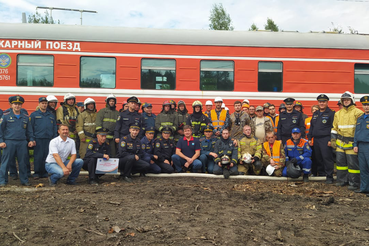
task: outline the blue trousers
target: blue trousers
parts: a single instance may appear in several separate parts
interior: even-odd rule
[[[28,149],[26,140],[5,140],[6,146],[3,150],[2,161],[1,159],[0,176],[0,184],[8,184],[8,172],[10,164],[15,164],[15,157],[17,157],[19,168],[19,172],[21,184],[24,184],[28,182],[27,163],[29,163]]]
[[[365,192],[369,192],[369,143],[364,143],[360,142],[358,145],[358,150],[359,148],[358,155],[360,172],[360,190]]]
[[[206,173],[205,172],[207,167],[207,169],[208,173],[211,174],[213,173],[214,165],[214,158],[211,156],[203,154],[201,154],[199,158],[202,163],[202,172]]]
[[[174,167],[177,172],[183,172],[182,168],[186,162],[186,160],[181,158],[181,157],[175,154],[173,156],[172,154],[172,159]],[[192,167],[192,172],[194,172],[196,173],[201,171],[202,165],[201,161],[197,159],[193,161],[193,162],[189,167],[193,166]]]
[[[40,177],[40,178],[44,177],[48,177],[48,175],[45,168],[45,161],[47,157],[49,150],[49,145],[50,139],[48,139],[36,138],[36,145],[34,148],[34,177]]]
[[[310,158],[305,158],[302,160],[298,160],[297,164],[300,166],[303,171],[304,174],[310,174],[311,170],[312,162]],[[283,170],[282,175],[285,177],[287,177],[287,166],[285,166]]]
[[[54,184],[65,175],[61,167],[56,163],[46,163],[45,166],[47,172],[51,175],[50,177],[51,180]],[[78,176],[83,165],[83,160],[78,158],[73,162],[72,167],[72,171],[69,176],[68,175],[67,182],[69,182],[74,183]],[[65,167],[70,162],[67,159],[64,163]]]

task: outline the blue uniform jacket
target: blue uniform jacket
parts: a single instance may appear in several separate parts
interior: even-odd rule
[[[53,115],[50,111],[46,111],[44,114],[41,110],[37,110],[30,115],[30,121],[34,134],[35,138],[48,139],[52,139],[56,137],[57,137],[57,129],[55,117]]]
[[[210,152],[214,152],[214,148],[215,144],[218,139],[215,137],[211,137],[210,139],[206,139],[206,137],[202,137],[201,139],[200,137],[200,142],[201,150],[200,154],[210,155]]]
[[[290,139],[288,139],[286,143],[285,148],[286,161],[290,160],[294,158],[295,158],[299,161],[301,161],[305,158],[310,158],[312,154],[312,151],[308,143],[308,141],[302,138],[301,137],[299,143],[295,143]]]
[[[155,130],[155,122],[156,116],[155,114],[151,114],[151,116],[148,116],[146,112],[143,112],[142,115],[142,120],[143,126],[142,130],[144,130],[148,128],[149,127],[153,127]]]
[[[9,110],[9,111],[4,112],[4,114],[0,121],[0,143],[4,142],[6,140],[24,140],[35,141],[34,136],[32,128],[29,119],[28,115],[24,114],[21,112],[19,119],[14,114],[13,110]]]
[[[362,142],[369,143],[369,115],[364,114],[358,118],[357,121],[355,130],[354,141],[353,146],[356,147],[358,146],[358,143]]]
[[[124,136],[129,135],[129,129],[130,125],[137,122],[139,127],[142,127],[142,120],[141,113],[140,115],[137,111],[131,112],[127,109],[119,114],[114,132],[114,138],[121,138]]]
[[[141,160],[144,156],[144,151],[143,151],[141,142],[139,138],[132,139],[130,135],[129,135],[122,137],[120,140],[118,152],[118,157],[121,158],[132,155],[137,155]]]
[[[141,140],[142,149],[144,150],[144,157],[141,159],[149,163],[154,153],[154,139],[150,141],[148,140],[146,136],[144,136]]]

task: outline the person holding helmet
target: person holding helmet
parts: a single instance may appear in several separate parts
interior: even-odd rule
[[[285,165],[285,154],[283,145],[281,141],[280,140],[276,140],[275,134],[277,134],[273,131],[270,131],[266,133],[266,142],[263,143],[262,148],[262,164],[269,176],[276,175],[274,176],[280,177],[282,176],[282,172]]]
[[[181,101],[178,101],[178,107],[177,111],[178,123],[177,133],[175,135],[175,140],[177,143],[179,139],[184,136],[183,128],[186,124],[187,120],[189,116],[188,111],[186,107],[185,103],[183,100],[179,100]]]
[[[45,167],[45,161],[47,157],[49,149],[49,144],[51,140],[57,136],[57,130],[56,121],[54,115],[49,111],[47,111],[48,102],[46,97],[39,97],[39,109],[34,112],[30,115],[30,123],[35,136],[36,146],[34,146],[34,173],[33,175],[34,179],[45,178],[49,177]]]
[[[56,111],[56,121],[58,126],[62,124],[66,124],[69,128],[69,138],[74,139],[72,140],[77,141],[78,136],[77,134],[76,127],[76,122],[79,114],[79,110],[76,106],[76,99],[74,95],[70,93],[68,93],[64,96],[64,100],[61,104],[61,108],[60,106]],[[75,143],[78,144],[77,142]]]
[[[202,113],[202,104],[200,101],[196,100],[197,101],[194,101],[192,105],[193,109],[193,112],[187,119],[186,125],[191,125],[193,130],[193,137],[197,138],[201,138],[204,134],[204,129],[205,131],[206,126],[210,124],[210,120],[207,116]]]
[[[116,144],[114,138],[114,132],[116,124],[116,122],[119,116],[119,112],[117,111],[116,106],[117,101],[115,95],[113,94],[109,94],[105,100],[106,104],[105,108],[100,109],[98,113],[96,115],[96,119],[95,123],[96,127],[96,131],[102,128],[103,128],[107,129],[106,142],[109,144],[110,148],[111,157],[114,158],[116,155],[117,151]]]
[[[96,129],[96,105],[94,99],[90,98],[87,98],[84,102],[84,108],[85,110],[78,116],[77,121],[76,129],[80,140],[79,151],[80,158],[83,159],[85,156],[87,149],[88,146],[91,141],[96,138],[96,133],[95,135]]]
[[[298,178],[294,177],[288,175],[288,170],[291,164],[300,166],[304,175],[303,176],[303,182],[308,182],[309,181],[308,177],[311,171],[311,167],[312,163],[311,159],[312,151],[309,146],[308,141],[301,137],[301,130],[298,128],[292,128],[292,137],[287,140],[285,147],[286,162],[286,166],[283,171],[283,176],[287,177]]]
[[[223,129],[221,137],[216,141],[214,148],[214,152],[217,156],[214,161],[215,163],[213,171],[214,174],[219,175],[223,174],[225,179],[228,179],[230,175],[238,175],[237,162],[237,158],[238,152],[237,148],[229,136],[230,136],[228,129]]]
[[[230,132],[230,136],[233,140],[237,140],[241,138],[243,134],[243,127],[246,125],[250,125],[253,130],[254,130],[254,124],[252,120],[248,114],[243,111],[242,110],[241,102],[240,101],[236,101],[235,100],[234,105],[235,112],[230,115],[229,126]]]
[[[205,105],[206,111],[204,112],[204,116],[205,114],[210,120],[211,116],[211,112],[213,105],[212,101],[211,100],[207,100],[209,101],[206,101]]]
[[[214,148],[215,144],[218,139],[217,138],[213,136],[213,128],[211,125],[207,125],[204,130],[204,137],[200,138],[200,144],[201,148],[199,160],[202,162],[202,172],[205,173],[206,171],[210,174],[214,173],[213,172],[214,166],[214,159],[218,157],[218,155],[214,152]]]
[[[211,118],[213,129],[214,127],[214,134],[216,137],[220,137],[221,135],[222,130],[228,128],[229,124],[229,117],[230,119],[229,112],[226,110],[221,108],[222,106],[223,101],[221,97],[216,97],[214,101],[216,108],[212,110],[211,111],[210,120]]]
[[[242,175],[246,175],[250,169],[253,171],[253,174],[257,175],[261,174],[262,168],[261,158],[262,146],[261,147],[262,141],[255,137],[252,133],[252,129],[250,125],[244,125],[243,128],[243,134],[240,138],[237,143],[238,149],[238,172]],[[248,155],[249,156],[248,160],[243,158]]]
[[[304,136],[305,138],[305,127],[304,122],[302,118],[302,114],[299,112],[293,109],[293,104],[295,100],[294,98],[286,98],[284,101],[286,105],[286,111],[281,113],[279,119],[277,134],[277,138],[278,140],[282,140],[282,143],[285,144],[287,140],[291,138],[291,133],[292,129],[297,128],[299,128],[303,138]]]
[[[303,113],[303,108],[304,108],[301,102],[297,101],[296,101],[294,106],[294,110],[298,111],[299,112],[302,114],[303,121],[305,122],[306,118],[308,118],[308,116],[307,115]]]
[[[54,95],[48,95],[46,98],[48,104],[47,105],[47,109],[45,109],[53,114],[55,119],[56,119],[56,108],[58,100]]]
[[[349,185],[348,190],[357,190],[360,186],[360,174],[359,163],[357,153],[354,152],[353,147],[356,124],[357,120],[364,112],[357,108],[356,109],[354,96],[351,92],[347,91],[341,95],[341,101],[343,105],[342,109],[335,113],[334,117],[333,126],[331,132],[331,141],[327,143],[334,149],[336,149],[336,155],[337,181],[336,186],[342,186]]]
[[[171,105],[170,101],[167,100],[163,102],[162,109],[161,113],[158,114],[155,121],[155,130],[160,133],[158,133],[158,139],[161,135],[162,129],[166,126],[170,128],[171,128],[172,133],[176,132],[178,125],[178,119],[177,114],[175,111],[171,110]],[[173,137],[170,138],[173,139]]]
[[[129,108],[119,114],[114,132],[114,136],[116,144],[117,143],[119,143],[121,138],[130,134],[130,128],[129,126],[134,123],[137,123],[140,129],[141,129],[142,125],[142,118],[140,113],[138,113],[137,109],[137,105],[139,100],[137,97],[133,96],[127,99],[127,100]]]

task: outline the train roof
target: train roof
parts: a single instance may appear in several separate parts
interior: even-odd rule
[[[18,39],[41,40],[49,40],[99,42],[128,43],[155,44],[186,45],[228,46],[253,47],[272,47],[307,48],[351,49],[369,49],[369,35],[347,34],[317,33],[281,32],[255,31],[224,31],[202,30],[138,28],[118,27],[91,26],[48,24],[16,24],[0,23],[0,39]]]

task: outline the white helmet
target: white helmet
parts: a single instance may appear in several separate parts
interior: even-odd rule
[[[223,102],[222,98],[220,97],[216,97],[214,101],[215,102]]]
[[[222,103],[221,108],[225,109],[224,108],[226,107],[224,103]]]
[[[50,95],[46,97],[46,100],[49,102],[58,102],[58,100],[54,95]]]
[[[69,99],[76,99],[74,95],[70,93],[67,93],[64,97],[64,102],[68,100]]]
[[[227,107],[223,108],[228,111],[229,111],[229,108]]]
[[[351,92],[347,91],[343,93],[341,97],[341,103],[343,102],[342,99],[346,98],[351,99],[353,104],[355,103],[355,99],[353,94]]]
[[[230,164],[231,161],[229,157],[230,156],[224,155],[221,157],[221,163],[222,165],[226,165]]]
[[[91,98],[87,98],[84,102],[84,108],[86,109],[88,104],[92,104],[91,103],[95,104],[95,100]]]
[[[247,164],[250,164],[252,160],[252,155],[249,153],[245,153],[244,155],[243,153],[242,161]]]
[[[116,102],[116,98],[114,94],[109,94],[105,100],[105,102],[107,102],[108,104],[109,99],[114,99]]]
[[[244,99],[243,102],[244,103],[250,104],[250,103],[248,99]]]
[[[212,106],[213,105],[212,101],[209,100],[205,102],[207,103],[204,105],[209,106],[207,105]]]

